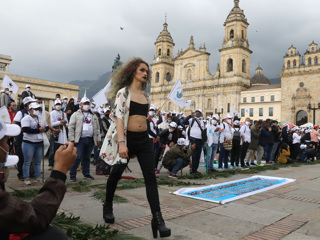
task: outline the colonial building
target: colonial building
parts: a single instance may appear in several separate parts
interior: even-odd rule
[[[151,95],[152,103],[166,111],[171,110],[179,111],[178,107],[166,98],[179,78],[182,84],[184,99],[193,101],[190,107],[183,110],[187,113],[194,109],[202,109],[204,115],[210,115],[216,112],[230,113],[232,108],[239,109],[241,91],[250,87],[250,55],[252,52],[249,48],[249,44],[247,36],[248,22],[243,11],[239,6],[239,0],[234,0],[234,6],[227,17],[224,24],[225,30],[225,34],[221,49],[219,50],[221,54],[221,68],[218,64],[215,74],[209,73],[209,58],[210,54],[206,50],[205,43],[196,50],[193,36],[191,36],[189,45],[186,50],[178,50],[177,56],[173,57],[174,41],[169,31],[167,21],[163,25],[163,29],[156,40],[155,45],[156,52],[152,65],[152,79],[150,97]]]
[[[309,46],[309,49],[304,53],[304,57],[299,53],[293,45],[289,48],[287,53],[284,57],[284,63],[282,71],[280,75],[282,84],[282,112],[281,117],[283,122],[288,122],[299,125],[308,122],[313,122],[314,114],[313,116],[313,111],[308,108],[309,103],[312,108],[318,108],[318,103],[320,103],[319,85],[320,83],[320,66],[319,62],[320,56],[320,50],[316,43],[312,42]],[[320,125],[320,110],[315,110],[315,123]]]
[[[14,82],[19,88],[18,94],[13,94],[13,98],[17,100],[17,104],[21,104],[21,96],[23,91],[25,91],[26,84],[30,85],[32,93],[38,98],[42,98],[45,102],[45,105],[47,109],[51,110],[53,100],[55,100],[55,96],[58,92],[62,97],[67,96],[69,100],[70,98],[75,96],[78,97],[79,87],[75,85],[68,84],[49,81],[27,77],[20,76],[16,75],[11,75],[9,72],[9,66],[12,60],[10,56],[0,55],[0,81],[2,82],[4,75],[8,75]]]
[[[255,75],[250,79],[251,83],[251,87],[242,91],[241,94],[240,113],[241,121],[245,121],[245,117],[250,117],[251,120],[264,120],[268,118],[276,120],[281,122],[281,84],[271,84],[270,80],[263,74],[263,69],[259,66],[256,70]]]

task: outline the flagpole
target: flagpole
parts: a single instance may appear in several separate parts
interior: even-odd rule
[[[156,114],[157,116],[158,114],[167,101],[168,99],[167,97],[166,99],[160,108],[158,108],[158,110]]]

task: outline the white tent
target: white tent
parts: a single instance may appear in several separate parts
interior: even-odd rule
[[[313,124],[311,123],[307,123],[305,124],[300,126],[300,128],[308,128],[313,127]]]

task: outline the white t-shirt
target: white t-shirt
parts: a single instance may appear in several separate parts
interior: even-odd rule
[[[62,125],[61,120],[66,120],[68,125],[68,120],[66,114],[60,110],[61,111],[53,110],[50,114],[50,119],[51,125],[52,127],[56,127]]]
[[[194,118],[190,118],[189,121],[189,126],[191,127],[190,132],[190,137],[197,139],[202,139],[202,134],[201,130],[199,126],[200,123],[201,128],[204,130],[205,128],[204,122],[203,121],[198,119],[194,121],[193,126],[192,124],[192,128],[191,126],[193,119]],[[199,124],[197,122],[198,120]]]
[[[241,136],[244,136],[244,141],[250,143],[251,141],[251,128],[250,130],[249,126],[245,125],[243,125],[240,130],[241,134]]]
[[[93,131],[92,118],[92,114],[88,113],[83,113],[84,116],[83,117],[82,135],[80,136],[83,138],[89,137],[93,137]]]
[[[293,132],[292,140],[292,144],[300,143],[301,136],[300,136],[295,132],[294,134]]]
[[[40,128],[41,118],[40,116],[33,118],[32,116],[28,115],[24,117],[23,117],[21,121],[21,126],[22,128],[26,127],[30,127],[32,129],[38,129]],[[23,132],[23,140],[36,143],[38,142],[42,142],[43,140],[43,138],[42,133],[29,133]],[[46,126],[47,128],[47,123]]]
[[[21,122],[22,118],[25,116],[29,115],[29,111],[28,114],[24,114],[26,115],[22,116],[22,112],[20,111],[18,111],[13,120],[13,121],[20,122]]]
[[[207,136],[208,140],[207,141],[209,146],[211,146],[213,144],[218,144],[219,131],[215,132],[215,131],[217,127],[218,126],[210,125],[211,124],[207,125]]]
[[[224,130],[225,131],[221,132],[220,137],[220,143],[223,143],[225,139],[231,140],[232,138],[232,130],[233,130],[231,126],[228,123],[224,122],[223,123],[222,122],[220,126],[222,130],[223,128]]]

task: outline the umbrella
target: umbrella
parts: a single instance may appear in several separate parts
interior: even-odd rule
[[[308,128],[313,127],[313,124],[311,123],[307,123],[302,125],[299,127]]]

